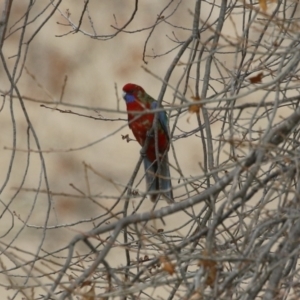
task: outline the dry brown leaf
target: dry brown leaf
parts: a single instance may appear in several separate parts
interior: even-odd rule
[[[87,280],[85,281],[81,284],[81,287],[87,286],[91,286],[92,282],[93,281]]]
[[[193,96],[191,97],[193,101],[198,102],[197,104],[191,104],[188,109],[188,110],[191,114],[195,113],[199,113],[200,111],[201,106],[202,108],[202,104],[200,102],[200,97],[197,97]],[[188,117],[187,122],[189,122],[190,118],[191,117]]]
[[[193,104],[189,106],[189,112],[192,113],[199,113],[200,109],[202,106],[202,104],[200,103],[198,104]],[[198,102],[200,102],[201,99],[199,98],[201,97],[197,97],[193,96],[191,97],[193,101]]]
[[[247,78],[249,79],[249,80],[252,84],[261,83],[262,81],[263,76],[263,72],[261,72],[256,75],[252,77]]]
[[[267,10],[267,0],[259,0],[259,4],[261,9],[265,14]],[[277,2],[277,0],[270,0],[271,3],[273,3]]]
[[[200,109],[200,106],[195,104],[191,105],[189,107],[189,112],[192,113],[199,113]]]
[[[267,0],[259,0],[259,4],[262,11],[265,12],[267,11]]]
[[[173,264],[165,257],[160,257],[160,261],[162,265],[162,269],[167,272],[171,275],[173,275],[175,271],[175,267],[174,264]]]
[[[201,267],[202,267],[207,271],[208,275],[205,283],[211,287],[212,288],[216,280],[217,274],[217,262],[208,258],[207,259],[203,259],[198,262],[198,266]],[[204,252],[203,250],[203,255],[208,257],[208,254],[206,250]]]
[[[174,271],[175,273],[175,268],[173,264],[169,262],[165,262],[167,263],[164,263],[162,269],[167,272],[171,275],[173,275]]]
[[[125,140],[127,141],[128,144],[130,140],[130,138],[128,134],[124,135],[120,135],[122,136],[122,140],[126,139]]]
[[[95,297],[95,285],[94,283],[92,287],[91,285],[91,287],[87,292],[83,294],[82,300],[93,300],[97,299]]]

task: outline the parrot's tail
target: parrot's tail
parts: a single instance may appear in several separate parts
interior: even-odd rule
[[[150,194],[151,200],[152,202],[156,202],[156,201],[160,195],[170,204],[175,203],[173,196],[172,187],[168,157],[166,153],[161,160],[159,165],[155,162],[151,162],[146,156],[144,159],[145,174],[146,180],[147,190]]]

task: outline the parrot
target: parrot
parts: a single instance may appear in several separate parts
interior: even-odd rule
[[[145,145],[147,138],[149,138],[148,145],[144,155],[143,160],[145,171],[145,175],[147,190],[149,192],[151,201],[156,202],[161,194],[168,204],[174,203],[172,191],[172,186],[169,167],[168,152],[170,144],[170,136],[168,126],[168,119],[165,111],[157,112],[157,142],[155,138],[155,128],[151,133],[155,114],[150,111],[158,108],[158,102],[145,92],[145,91],[141,86],[131,83],[126,83],[123,88],[123,97],[126,103],[128,118],[128,125],[137,141],[142,147]],[[159,157],[156,157],[156,141],[157,143]],[[137,114],[141,111],[141,115]]]

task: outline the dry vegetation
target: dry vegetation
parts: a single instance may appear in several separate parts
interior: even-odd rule
[[[86,1],[58,0],[3,0],[1,4],[0,37],[1,78],[0,83],[1,164],[0,183],[0,287],[2,299],[195,299],[300,299],[298,255],[300,251],[300,170],[299,147],[300,123],[299,92],[300,30],[298,1],[294,0],[218,0]],[[127,125],[125,106],[121,94],[122,85],[133,82],[143,86],[148,93],[162,102],[169,115],[172,143],[169,155],[176,204],[168,205],[162,200],[153,205],[145,192],[139,147]]]

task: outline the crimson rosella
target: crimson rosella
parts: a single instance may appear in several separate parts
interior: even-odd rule
[[[158,102],[145,92],[143,88],[137,85],[128,82],[123,88],[124,93],[123,97],[126,103],[128,115],[128,124],[136,139],[142,147],[145,145],[147,138],[149,138],[148,145],[143,159],[145,170],[145,174],[147,189],[153,202],[157,200],[160,195],[164,196],[168,203],[173,203],[174,201],[173,197],[168,158],[167,153],[169,149],[170,139],[168,128],[168,119],[165,111],[161,111],[157,113],[157,139],[154,130],[151,133],[154,117],[154,113],[149,113],[147,112],[158,108]],[[159,155],[157,160],[155,147],[156,141]],[[141,114],[136,113],[141,111]]]

